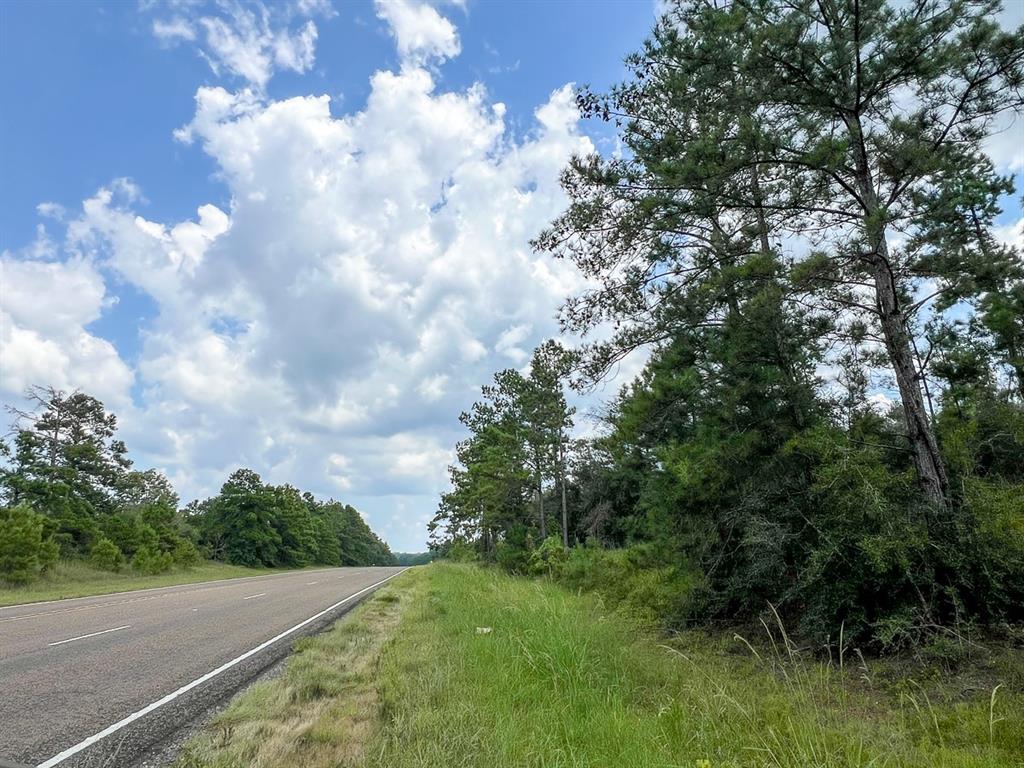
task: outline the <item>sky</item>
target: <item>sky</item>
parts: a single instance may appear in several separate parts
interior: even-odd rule
[[[164,470],[185,500],[214,494],[234,468],[251,466],[268,482],[287,483],[355,505],[396,551],[421,550],[461,431],[457,419],[496,369],[522,366],[535,344],[557,333],[556,307],[581,282],[570,266],[533,252],[528,243],[564,206],[557,175],[573,153],[614,149],[614,138],[603,125],[581,125],[573,100],[573,83],[606,87],[623,77],[622,58],[640,45],[655,18],[653,2],[464,2],[290,0],[265,4],[222,2],[6,2],[0,11],[0,401],[15,405],[28,385],[43,384],[92,393],[115,413],[136,467]]]
[[[640,46],[656,17],[652,0],[465,2],[281,0],[274,2],[8,2],[0,9],[0,401],[15,405],[28,385],[45,384],[94,394],[115,413],[136,467],[164,470],[185,501],[215,493],[232,470],[249,466],[271,483],[286,483],[355,505],[396,551],[421,551],[461,430],[457,420],[497,369],[524,366],[534,345],[557,334],[556,308],[584,284],[570,265],[533,252],[528,243],[566,204],[557,176],[573,153],[615,151],[615,136],[602,124],[581,122],[573,101],[574,84],[606,88],[624,77],[623,57]],[[1019,176],[1024,169],[1024,140],[1011,128],[990,143],[999,168]],[[1011,200],[999,223],[1007,240],[1024,240],[1019,202]],[[1024,21],[1024,0],[1009,0],[1006,23]]]

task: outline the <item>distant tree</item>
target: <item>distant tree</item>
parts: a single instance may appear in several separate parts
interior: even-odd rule
[[[114,510],[118,494],[130,464],[124,443],[116,438],[117,421],[115,415],[107,413],[100,401],[81,392],[67,393],[51,387],[32,387],[25,396],[34,407],[27,409],[8,409],[14,416],[15,435],[9,465],[0,470],[0,491],[8,504],[24,503],[51,519],[57,531],[57,537],[69,551],[85,552],[96,530],[95,518]]]
[[[200,527],[202,539],[214,556],[230,563],[252,567],[277,565],[280,556],[281,536],[274,524],[275,495],[262,481],[258,474],[249,469],[240,469],[232,473],[217,495],[202,505]]]

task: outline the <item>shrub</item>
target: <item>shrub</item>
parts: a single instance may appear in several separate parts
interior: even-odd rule
[[[190,540],[184,539],[179,539],[176,544],[171,554],[173,560],[176,565],[184,567],[189,567],[199,562],[200,558],[200,554],[197,548]]]
[[[621,549],[604,549],[592,546],[569,549],[552,570],[553,578],[573,590],[594,591],[601,595],[607,604],[621,614],[638,623],[651,626],[666,627],[677,625],[697,591],[698,581],[690,571],[680,566],[667,563],[664,554],[651,545],[638,545]]]
[[[139,548],[132,560],[132,567],[141,573],[151,575],[162,573],[170,570],[174,563],[172,555],[167,552],[156,552],[144,546]]]
[[[20,505],[0,511],[0,578],[12,584],[26,584],[55,563],[58,555],[58,547],[52,538],[43,536],[45,519],[28,507]]]
[[[114,572],[118,572],[123,566],[124,562],[124,557],[119,547],[108,538],[104,537],[98,540],[93,546],[90,553],[90,563],[95,567],[102,570]]]
[[[479,560],[479,555],[471,544],[460,540],[452,543],[449,547],[445,557],[454,562],[475,562]]]
[[[568,557],[567,551],[558,536],[549,536],[535,549],[530,553],[529,562],[530,573],[534,575],[553,575]]]

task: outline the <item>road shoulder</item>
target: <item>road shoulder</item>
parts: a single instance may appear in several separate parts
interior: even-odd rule
[[[327,766],[360,764],[379,730],[381,707],[377,671],[383,649],[392,642],[406,608],[414,601],[420,578],[414,570],[398,576],[337,622],[330,630],[295,643],[294,654],[267,676],[245,689],[192,736],[177,755],[177,768],[201,768],[217,765],[280,765]],[[172,756],[165,750],[161,756],[166,759]]]

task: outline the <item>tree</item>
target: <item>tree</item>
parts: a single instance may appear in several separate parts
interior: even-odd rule
[[[25,505],[20,505],[0,510],[0,578],[12,584],[25,584],[31,581],[41,572],[51,567],[57,561],[58,549],[54,541],[44,534],[45,524],[44,518]]]
[[[9,465],[0,473],[0,488],[9,504],[25,503],[53,520],[58,528],[58,536],[71,550],[86,551],[95,532],[95,519],[115,509],[119,491],[130,464],[124,443],[116,438],[117,420],[97,399],[80,392],[66,393],[51,387],[32,387],[25,394],[34,407],[26,410],[9,408],[15,419],[14,451]]]
[[[275,498],[272,490],[263,484],[259,475],[251,470],[239,469],[234,472],[223,485],[219,495],[207,501],[200,509],[202,538],[216,558],[235,564],[253,567],[278,565],[282,537],[273,524]]]
[[[980,147],[997,116],[1022,107],[1024,35],[1002,32],[991,19],[996,2],[917,0],[895,9],[882,0],[816,1],[737,0],[729,4],[690,2],[674,5],[643,52],[629,59],[634,78],[605,97],[585,92],[578,99],[586,113],[619,121],[627,154],[622,160],[577,159],[563,178],[572,206],[536,244],[572,259],[602,287],[565,305],[565,326],[583,332],[608,319],[623,324],[613,344],[596,345],[590,371],[599,373],[635,346],[664,339],[671,330],[661,309],[674,292],[756,250],[766,253],[782,237],[809,243],[814,251],[801,265],[798,286],[817,307],[859,318],[881,342],[897,383],[910,451],[924,498],[941,509],[949,505],[949,482],[922,391],[922,367],[914,350],[920,310],[937,299],[975,295],[1008,270],[1008,256],[988,248],[999,197],[1010,190],[1009,180],[997,175]],[[906,241],[899,249],[890,243],[897,233]],[[921,295],[927,279],[934,289]]]

